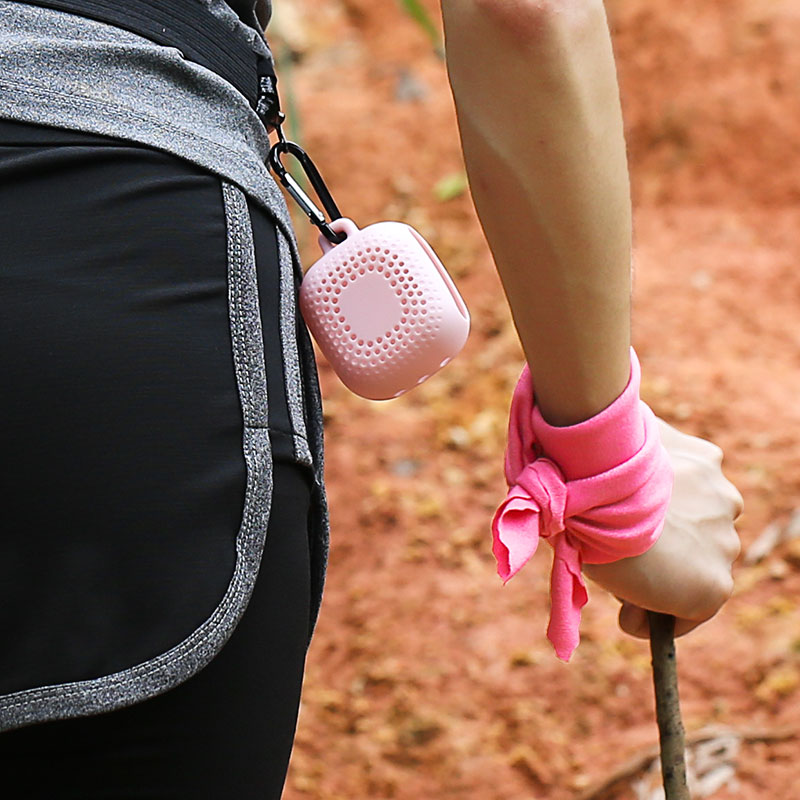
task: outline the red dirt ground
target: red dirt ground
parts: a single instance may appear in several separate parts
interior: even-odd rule
[[[490,800],[574,798],[656,740],[647,644],[621,635],[616,626],[617,603],[595,585],[584,613],[581,645],[568,666],[556,660],[546,639],[548,547],[505,589],[495,573],[488,523],[505,490],[501,469],[508,401],[523,360],[496,274],[468,194],[440,202],[432,190],[437,181],[463,168],[445,65],[397,3],[351,0],[277,0],[275,25],[269,28],[284,93],[292,83],[305,144],[345,214],[361,225],[384,219],[402,219],[422,231],[455,277],[473,315],[473,332],[463,355],[424,385],[395,402],[373,403],[350,395],[319,356],[327,423],[327,468],[333,539],[326,598],[308,661],[301,715],[285,796],[287,800],[462,797]],[[800,7],[795,0],[608,0],[629,146],[635,214],[635,343],[643,365],[645,399],[668,421],[724,447],[726,472],[743,493],[747,507],[739,526],[745,547],[772,521],[783,521],[800,503],[800,151],[800,47]],[[736,565],[737,593],[715,620],[679,642],[679,668],[686,728],[691,731],[713,722],[736,729],[800,727],[800,547],[783,544],[756,566]],[[744,743],[736,765],[738,785],[715,792],[717,800],[791,800],[798,796],[800,739]],[[319,256],[315,230],[301,214],[294,217],[307,265]],[[633,798],[625,786],[601,798]],[[300,54],[290,71],[286,40]],[[439,25],[436,1],[425,3]]]

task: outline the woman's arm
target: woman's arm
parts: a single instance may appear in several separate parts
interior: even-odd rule
[[[625,387],[630,373],[631,220],[629,183],[620,102],[609,33],[601,0],[442,0],[448,68],[473,200],[506,293],[525,354],[533,373],[539,405],[547,421],[561,426],[586,419],[612,402]]]
[[[548,423],[567,425],[589,418],[610,404],[625,388],[630,372],[631,211],[629,182],[619,94],[609,30],[602,0],[442,0],[448,69],[473,201],[496,264],[534,380],[537,402]],[[742,506],[737,492],[723,477],[714,453],[705,452],[704,472],[720,498],[713,527],[701,524],[704,503],[693,501],[691,483],[675,487],[685,495],[676,499],[697,511],[693,522],[669,525],[648,553],[609,564],[586,566],[586,573],[626,601],[619,621],[627,631],[642,636],[638,606],[677,615],[677,633],[685,632],[716,613],[731,592],[730,565],[738,553],[738,540],[732,522]]]

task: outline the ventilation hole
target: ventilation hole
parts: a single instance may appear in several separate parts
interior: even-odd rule
[[[366,247],[366,252],[369,253],[371,252],[371,248],[370,247]]]
[[[382,263],[384,263],[386,260],[384,256],[381,256],[379,260]]]
[[[358,271],[360,275],[364,275],[365,274],[365,270],[362,266]]]
[[[425,299],[421,299],[420,302],[422,306],[426,305],[426,301]]]
[[[316,288],[318,289],[316,290],[318,294],[323,292],[321,291],[323,291],[321,287],[320,288]]]
[[[351,326],[348,324],[347,323],[344,327],[344,330],[348,332],[351,330]],[[345,321],[343,317],[341,321]]]
[[[409,269],[407,268],[405,268],[402,270],[403,274],[407,274],[409,273]],[[401,264],[404,262],[400,262]]]
[[[363,254],[363,251],[357,251],[357,255],[360,256],[364,255]]]
[[[341,294],[341,288],[337,287],[334,293],[337,297],[338,296]],[[346,283],[342,285],[346,287]]]
[[[355,333],[351,333],[349,338],[353,341],[354,341],[357,339],[357,335]]]
[[[340,314],[341,312],[341,310],[339,306],[335,306],[334,309],[333,308],[335,314]],[[344,317],[342,317],[341,319],[342,323],[344,321]]]
[[[396,286],[397,284],[397,280],[393,279],[390,281],[390,285],[392,286]]]

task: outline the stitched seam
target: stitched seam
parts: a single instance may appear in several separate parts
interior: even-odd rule
[[[245,346],[242,330],[239,324],[241,292],[237,281],[229,281],[229,299],[231,310],[231,331],[234,344],[233,350],[236,378],[240,388],[245,419],[245,424],[248,424],[249,409],[251,405],[250,377],[242,362],[242,355]],[[241,264],[241,254],[239,238],[235,234],[236,219],[230,216],[230,205],[234,200],[228,188],[229,184],[222,182],[222,189],[226,218],[228,256],[237,264]]]
[[[277,229],[278,250],[280,267],[280,335],[286,368],[284,377],[287,401],[290,413],[292,427],[303,443],[308,444],[306,427],[303,415],[302,398],[298,407],[297,391],[302,392],[302,380],[298,345],[296,335],[298,321],[292,253],[287,240],[282,231]],[[310,447],[300,447],[296,439],[295,444],[296,456],[306,463],[312,463]]]
[[[229,246],[234,255],[234,260],[241,268],[243,280],[230,282],[236,290],[233,297],[233,324],[239,344],[238,351],[237,369],[241,371],[241,383],[247,388],[247,402],[242,405],[247,410],[246,423],[252,427],[268,427],[268,402],[265,357],[259,303],[252,224],[246,198],[242,191],[223,181],[223,191],[228,219],[229,237]]]

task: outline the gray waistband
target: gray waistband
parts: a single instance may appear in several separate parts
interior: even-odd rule
[[[177,48],[162,46],[131,32],[90,19],[47,8],[0,0],[0,112],[3,116],[123,137],[172,152],[217,172],[223,172],[263,204],[290,236],[291,221],[282,195],[264,164],[269,147],[268,135],[256,114],[233,86],[208,69],[185,59]]]

